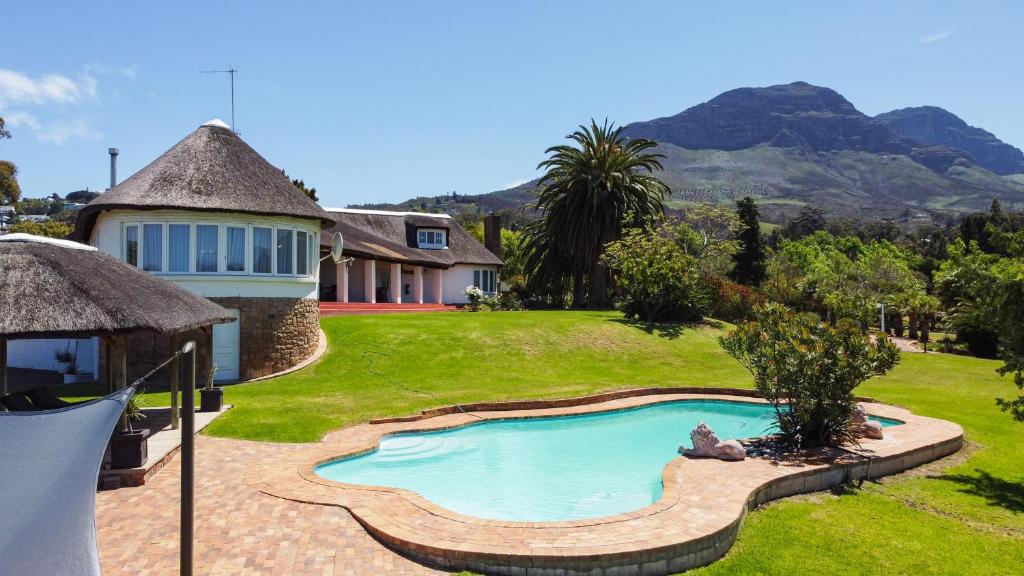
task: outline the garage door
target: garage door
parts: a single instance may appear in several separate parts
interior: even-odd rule
[[[216,370],[214,381],[235,381],[239,379],[239,338],[240,330],[239,309],[230,309],[227,311],[237,319],[233,322],[214,325],[213,337],[214,363]]]

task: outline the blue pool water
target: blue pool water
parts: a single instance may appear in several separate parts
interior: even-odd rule
[[[690,447],[689,432],[701,422],[706,422],[721,439],[758,437],[772,430],[775,412],[769,405],[701,400],[673,402],[598,414],[484,422],[455,430],[387,436],[381,441],[379,449],[363,455],[317,466],[316,473],[328,479],[346,483],[403,488],[413,491],[443,507],[466,515],[495,520],[544,521],[571,520],[611,515],[636,510],[656,502],[662,494],[662,470],[676,455],[679,445]]]

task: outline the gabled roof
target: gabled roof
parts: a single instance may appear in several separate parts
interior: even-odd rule
[[[400,212],[328,208],[338,224],[324,231],[321,235],[321,245],[329,247],[334,232],[341,232],[345,243],[344,253],[350,256],[433,267],[446,268],[459,264],[501,265],[503,261],[487,249],[448,215]],[[448,247],[444,249],[421,249],[417,247],[417,231],[420,227],[448,230]]]
[[[120,208],[141,210],[164,209],[231,212],[318,219],[327,227],[334,223],[330,215],[293,185],[280,169],[273,166],[220,121],[211,121],[201,126],[141,170],[92,201],[78,212],[75,237],[84,240],[88,239],[97,216],[101,211]]]

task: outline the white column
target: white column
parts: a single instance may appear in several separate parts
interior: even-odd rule
[[[414,268],[413,291],[413,297],[415,302],[422,305],[424,301],[423,294],[423,266],[417,266]]]
[[[434,277],[434,287],[435,303],[440,304],[444,304],[443,295],[443,270],[439,268],[435,270]]]
[[[346,303],[349,301],[348,270],[348,263],[344,261],[336,265],[336,282],[337,286],[336,295],[336,301]]]
[[[376,303],[376,273],[375,260],[369,259],[364,260],[364,286],[365,294],[364,301],[368,303]]]
[[[390,266],[391,277],[390,300],[393,303],[402,303],[402,296],[403,288],[402,284],[401,267],[400,263],[391,263]]]

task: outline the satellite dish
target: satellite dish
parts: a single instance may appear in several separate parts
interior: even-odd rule
[[[340,263],[343,259],[343,255],[344,241],[341,232],[335,232],[332,237],[331,250],[331,257],[336,264]]]

